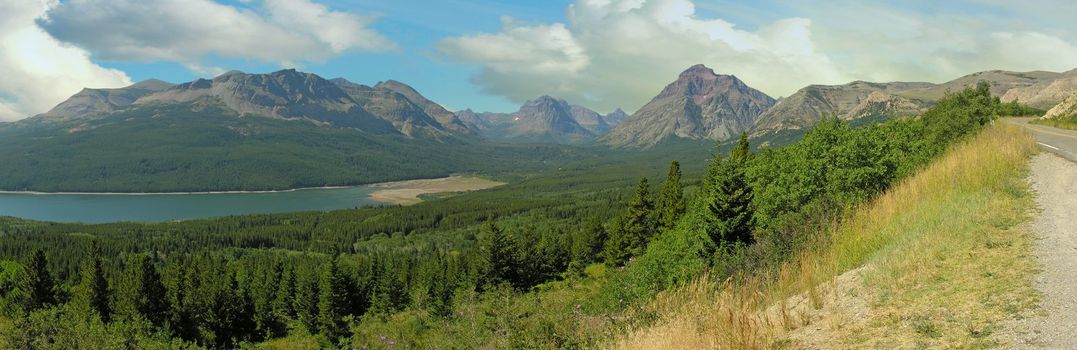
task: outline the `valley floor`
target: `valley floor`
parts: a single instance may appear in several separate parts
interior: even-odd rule
[[[1041,154],[1034,159],[1031,165],[1031,182],[1037,197],[1037,203],[1042,211],[1031,227],[1038,237],[1035,247],[1035,254],[1044,269],[1035,279],[1035,287],[1043,294],[1042,307],[1027,318],[1016,320],[1009,325],[1009,334],[1013,348],[1065,348],[1077,344],[1077,334],[1072,331],[1077,322],[1077,276],[1073,275],[1077,268],[1077,218],[1073,214],[1073,208],[1077,208],[1077,164],[1051,154]]]

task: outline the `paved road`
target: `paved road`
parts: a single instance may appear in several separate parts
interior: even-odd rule
[[[1060,129],[1042,125],[1028,124],[1032,118],[1004,118],[1003,120],[1026,128],[1035,135],[1040,147],[1048,151],[1059,155],[1074,162],[1077,162],[1077,131]]]

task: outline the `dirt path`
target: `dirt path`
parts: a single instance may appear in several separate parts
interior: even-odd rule
[[[1071,349],[1077,347],[1077,164],[1050,153],[1042,153],[1033,159],[1031,166],[1031,181],[1037,197],[1037,203],[1043,212],[1033,221],[1033,229],[1039,237],[1035,252],[1044,269],[1035,279],[1035,287],[1043,293],[1042,310],[1024,319],[1014,321],[1004,333],[1010,340],[1011,347],[1017,349],[1037,348],[1056,349]]]

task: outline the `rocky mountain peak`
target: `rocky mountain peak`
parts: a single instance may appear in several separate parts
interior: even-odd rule
[[[774,100],[765,94],[750,87],[734,76],[718,74],[702,64],[692,66],[680,74],[676,80],[666,86],[660,93],[623,123],[614,128],[604,140],[611,145],[649,147],[671,137],[723,140],[733,137],[751,127],[757,116],[774,104]]]

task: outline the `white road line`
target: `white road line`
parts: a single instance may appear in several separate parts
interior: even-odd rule
[[[1038,144],[1043,146],[1046,147],[1050,148],[1054,150],[1060,150],[1059,148],[1049,145],[1045,143],[1039,142],[1037,142]]]

